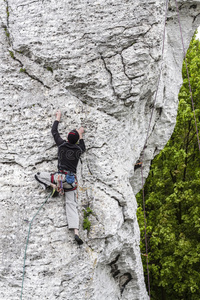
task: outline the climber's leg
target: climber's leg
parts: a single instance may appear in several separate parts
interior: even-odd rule
[[[66,213],[69,229],[78,229],[79,227],[79,220],[77,207],[76,196],[76,192],[74,189],[73,191],[69,191],[65,192],[66,211]]]
[[[69,191],[65,192],[66,209],[66,213],[68,225],[69,229],[74,229],[75,237],[75,239],[79,245],[83,244],[83,241],[80,239],[79,234],[78,227],[79,229],[79,219],[77,207],[76,190],[72,190],[74,191]]]
[[[51,174],[47,172],[38,172],[35,176],[35,178],[43,188],[44,189],[45,189],[50,186],[52,186],[54,188],[53,184],[51,182]]]

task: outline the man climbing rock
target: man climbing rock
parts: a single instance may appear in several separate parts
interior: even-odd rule
[[[83,138],[84,128],[80,127],[77,131],[76,129],[69,132],[67,141],[62,139],[58,131],[58,125],[60,121],[61,117],[61,113],[59,110],[56,114],[56,119],[53,124],[51,132],[58,147],[58,172],[52,174],[45,172],[40,172],[35,175],[36,180],[45,188],[50,186],[57,190],[61,194],[65,194],[66,209],[66,213],[68,224],[68,228],[74,230],[75,238],[76,242],[80,245],[84,243],[79,236],[79,219],[77,207],[76,192],[77,185],[76,176],[76,172],[79,159],[81,155],[85,150],[85,144]]]

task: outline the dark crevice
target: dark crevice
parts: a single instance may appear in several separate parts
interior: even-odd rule
[[[68,227],[68,224],[64,224],[66,225],[58,226],[56,226],[54,227],[58,229]]]
[[[158,22],[156,22],[148,25],[150,25],[150,28],[144,33],[140,35],[143,36],[144,36],[149,33],[149,32],[153,27],[154,25],[158,25]]]
[[[150,110],[155,108],[154,104],[152,102],[149,106],[149,108]]]
[[[132,276],[131,274],[127,272],[128,273],[125,273],[120,277],[119,282],[121,294],[122,294],[127,284],[132,280]]]
[[[180,10],[183,8],[184,8],[185,4],[184,3],[182,4],[177,8]]]
[[[118,269],[117,262],[119,259],[120,255],[119,253],[116,257],[109,265],[111,268],[111,273],[114,279],[120,274],[120,271]]]
[[[44,159],[40,161],[34,163],[34,165],[43,164],[41,163],[47,162],[51,162],[57,160],[57,158],[53,158],[51,159]]]
[[[142,74],[135,76],[129,78],[132,80],[145,76],[145,73],[143,73]]]
[[[156,109],[155,107],[156,116],[155,120],[152,130],[151,134],[153,132],[158,121],[159,121],[163,111],[163,108],[161,107],[157,107]]]
[[[199,12],[197,15],[193,17],[193,24],[196,20],[196,19],[200,14]]]
[[[156,108],[157,113],[158,111],[159,116],[161,116],[163,109],[162,107],[158,107],[160,108]]]
[[[23,7],[34,3],[38,3],[40,1],[33,1],[28,3],[22,4],[17,6],[17,9],[19,7]]]
[[[118,260],[120,256],[120,254],[118,254],[114,260],[108,265],[112,266],[114,263],[115,265]]]
[[[10,16],[9,9],[9,5],[8,0],[4,0],[6,4],[6,8],[7,18],[7,26],[9,29],[9,14]]]
[[[149,55],[150,56],[152,60],[156,62],[160,60],[159,58],[155,59],[150,52]]]
[[[117,197],[113,196],[111,196],[111,199],[115,199],[113,200],[117,201],[119,207],[121,207],[122,211],[123,218],[123,222],[125,222],[126,217],[125,216],[124,209],[125,205],[126,204],[122,205]]]
[[[56,148],[57,150],[56,144],[51,145],[49,148],[46,148],[46,152],[48,150],[54,149],[52,148]]]
[[[20,164],[15,161],[9,161],[5,162],[1,162],[1,164],[7,164],[12,166],[13,165],[17,165],[23,168],[24,168],[24,166]]]
[[[30,77],[32,79],[38,82],[44,86],[45,88],[50,89],[52,89],[50,87],[46,85],[38,78],[34,75],[29,74],[25,69],[24,73]]]
[[[5,0],[6,8],[6,25],[3,25],[4,30],[8,41],[9,46],[11,46],[12,42],[11,44],[11,39],[9,29],[9,15],[10,17],[9,7],[8,0]]]
[[[157,146],[154,151],[154,156],[155,154],[158,149]],[[150,165],[151,165],[151,164],[150,163]]]
[[[123,55],[122,54],[120,55],[123,68],[123,71],[127,78],[131,81],[131,79],[127,73],[126,71],[126,67],[124,61]],[[131,91],[131,88],[130,89]]]
[[[190,6],[189,9],[196,9],[197,8],[197,4],[194,4]]]
[[[122,205],[118,199],[116,198],[118,197],[112,196],[110,197],[117,201],[119,206],[122,207],[126,206],[124,205]]]
[[[104,146],[108,144],[104,143],[100,146],[94,146],[87,148],[87,152],[88,151],[92,149],[100,149]]]
[[[86,164],[90,174],[93,175],[93,171],[92,173],[88,160],[86,158]]]

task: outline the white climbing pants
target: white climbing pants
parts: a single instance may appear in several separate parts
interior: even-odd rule
[[[77,203],[76,190],[71,191],[65,192],[65,197],[66,209],[66,213],[68,225],[69,230],[70,229],[79,229],[79,220],[77,207]]]
[[[77,203],[76,190],[71,190],[73,191],[69,191],[65,192],[65,203],[66,215],[69,229],[79,229],[79,218],[78,214]],[[36,179],[44,189],[49,186],[50,186],[51,182],[51,174],[47,172],[38,172],[35,176]]]

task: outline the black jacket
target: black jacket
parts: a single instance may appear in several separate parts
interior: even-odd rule
[[[80,156],[85,150],[85,144],[83,139],[79,139],[79,144],[71,144],[67,141],[62,139],[59,134],[58,129],[58,125],[59,123],[56,119],[53,124],[52,129],[51,131],[57,146],[58,146],[58,170],[72,171],[75,175],[76,174],[76,170]]]

